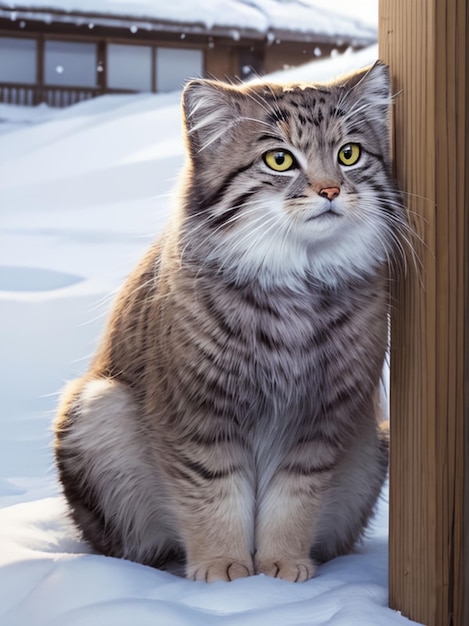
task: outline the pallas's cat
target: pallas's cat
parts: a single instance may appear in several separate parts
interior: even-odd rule
[[[190,81],[182,95],[188,160],[171,222],[123,286],[112,311],[102,340],[86,374],[66,387],[55,424],[55,449],[60,478],[74,520],[95,551],[159,567],[175,557],[184,561],[186,576],[200,581],[229,580],[257,573],[299,582],[314,576],[315,564],[352,550],[370,518],[387,470],[387,443],[379,428],[379,384],[387,343],[388,286],[406,224],[398,191],[392,179],[389,150],[390,85],[387,67],[380,63],[329,85],[255,83],[237,86],[202,80]]]

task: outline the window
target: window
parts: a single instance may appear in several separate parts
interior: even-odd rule
[[[95,87],[97,83],[97,48],[95,43],[87,43],[59,41],[45,41],[45,83],[49,85],[56,85],[90,87]]]
[[[263,62],[263,55],[261,50],[250,47],[241,47],[238,49],[239,69],[238,76],[243,79],[258,76],[262,74],[264,69]]]
[[[122,45],[120,44],[109,44],[107,50],[107,87],[115,89],[126,89],[138,91],[152,91],[152,48],[148,46]]]
[[[35,39],[4,37],[0,37],[0,81],[4,82],[25,83],[36,83],[36,66],[37,44]]]
[[[191,78],[199,77],[203,75],[203,54],[202,50],[190,49],[157,48],[156,61],[156,83],[158,92],[166,92],[181,89],[186,81]]]

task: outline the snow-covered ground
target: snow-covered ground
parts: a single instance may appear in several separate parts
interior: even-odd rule
[[[180,123],[179,94],[105,97],[58,111],[0,106],[0,343],[1,347],[0,404],[0,625],[5,626],[130,626],[186,626],[226,624],[232,626],[387,626],[412,623],[387,607],[387,487],[383,491],[377,517],[359,553],[334,560],[320,567],[316,578],[300,585],[261,576],[225,583],[195,583],[142,565],[91,554],[68,522],[52,462],[50,425],[59,390],[65,381],[83,372],[102,328],[110,297],[167,219],[170,197],[183,157]],[[318,63],[297,73],[315,80],[374,61],[378,50]]]

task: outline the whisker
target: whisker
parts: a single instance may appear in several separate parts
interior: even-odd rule
[[[387,236],[399,252],[399,256],[396,260],[400,259],[404,265],[403,267],[404,275],[406,275],[408,270],[407,261],[409,254],[412,261],[412,265],[421,284],[422,278],[423,264],[421,259],[416,250],[416,242],[424,243],[418,234],[411,227],[400,213],[402,210],[402,205],[394,201],[386,199],[382,201],[382,205],[393,206],[400,212],[395,214],[391,214],[384,212],[382,208],[372,203],[366,203],[363,208],[365,213],[359,217],[366,223],[367,216],[372,216],[380,220]]]
[[[430,198],[427,197],[422,195],[411,192],[405,191],[400,190],[400,194],[414,198],[415,198],[426,201],[426,202],[430,202]],[[432,205],[436,206],[436,203],[432,201]]]
[[[246,241],[254,237],[261,231],[263,237],[272,229],[273,225],[276,225],[280,220],[280,216],[275,215],[271,215],[268,220],[265,220],[265,216],[260,216],[256,221],[260,223],[255,228],[251,229],[245,234],[243,239],[239,240],[236,245],[232,246],[230,249],[231,254],[242,248]],[[265,226],[270,224],[269,228],[265,229]],[[226,251],[225,247],[222,248]]]
[[[210,213],[202,218],[194,227],[191,222],[187,233],[188,237],[192,237],[201,230],[209,228],[211,236],[213,236],[225,230],[227,226],[234,224],[235,222],[246,218],[255,213],[258,209],[259,203],[259,199],[254,199],[238,205],[233,205],[227,204],[226,210],[239,209],[239,212],[235,214],[218,226],[214,228],[212,227],[211,223],[213,219],[213,213]]]

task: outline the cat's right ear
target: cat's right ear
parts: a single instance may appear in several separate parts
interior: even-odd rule
[[[189,146],[192,156],[205,153],[214,153],[226,137],[228,132],[237,122],[240,118],[240,110],[239,95],[235,87],[218,81],[201,79],[189,81],[184,90],[182,99],[183,105],[184,119]]]

